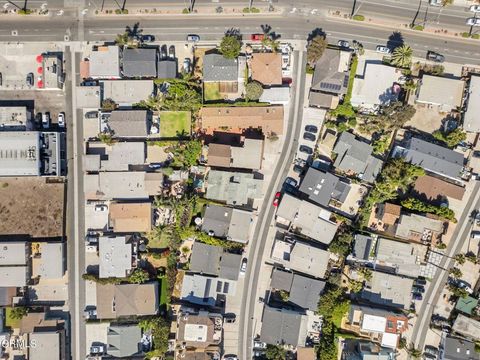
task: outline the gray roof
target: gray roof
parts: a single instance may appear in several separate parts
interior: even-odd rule
[[[108,123],[109,128],[113,131],[113,136],[118,137],[146,137],[149,133],[149,129],[148,112],[145,110],[130,110],[124,111],[119,110],[115,111],[112,111]]]
[[[454,332],[473,340],[477,341],[480,340],[480,321],[468,317],[462,314],[458,314],[458,315],[454,323],[452,328]]]
[[[294,274],[277,268],[274,268],[272,274],[270,286],[272,289],[283,290],[289,292],[291,288]]]
[[[293,303],[302,308],[311,310],[312,311],[316,311],[318,307],[318,303],[320,296],[324,289],[326,284],[324,281],[313,279],[296,274],[295,273],[289,294],[289,302]]]
[[[156,195],[149,192],[145,181],[148,173],[137,171],[127,171],[123,172],[101,172],[98,174],[88,174],[84,176],[85,187],[84,188],[87,199],[103,199],[107,200],[120,199],[147,199],[151,195]]]
[[[47,279],[61,279],[65,273],[64,258],[64,243],[41,243],[41,257],[38,268],[38,273],[42,278]]]
[[[123,52],[123,75],[126,77],[156,77],[157,75],[156,67],[157,59],[157,50],[153,48],[125,48]]]
[[[27,242],[5,242],[0,245],[1,252],[0,253],[0,266],[19,265],[27,265]]]
[[[423,168],[428,171],[454,179],[459,179],[463,166],[464,160],[464,155],[449,149],[417,138],[411,138],[406,144],[405,149],[402,149],[397,153],[407,161]]]
[[[153,80],[105,80],[100,82],[102,93],[102,100],[111,99],[116,103],[122,105],[130,105],[141,102],[143,100],[147,100],[154,92],[154,85]]]
[[[233,209],[227,207],[216,205],[211,204],[206,206],[201,230],[207,233],[213,231],[215,237],[225,238],[227,236]]]
[[[439,105],[443,111],[449,111],[461,106],[465,83],[463,80],[446,77],[442,77],[427,75],[423,75],[418,93],[417,102]]]
[[[376,259],[378,264],[394,268],[398,274],[409,276],[414,278],[420,276],[422,257],[425,258],[426,246],[402,242],[384,238],[380,238],[377,240],[376,251]]]
[[[157,66],[157,77],[161,79],[167,79],[176,78],[177,76],[177,61],[172,59],[168,59],[166,60],[162,60],[158,61]]]
[[[360,234],[356,234],[352,254],[356,259],[367,260],[369,259],[370,252],[372,247],[373,239],[369,236],[362,235]]]
[[[228,204],[241,206],[242,205],[248,205],[250,200],[257,199],[263,197],[263,180],[259,179],[255,179],[253,174],[212,170],[208,172],[206,198],[215,200],[224,201]]]
[[[85,162],[84,166],[86,171],[91,171],[96,172],[101,170],[106,171],[128,171],[131,165],[141,165],[145,164],[146,153],[144,142],[115,142],[108,146],[104,144],[93,143],[89,142],[89,147],[85,156]]]
[[[230,225],[228,230],[227,239],[233,241],[243,243],[247,243],[250,238],[250,231],[252,226],[253,218],[252,213],[247,211],[237,209],[233,209],[232,216],[230,221]]]
[[[347,90],[349,78],[348,68],[346,71],[339,71],[340,64],[342,60],[342,51],[333,49],[326,49],[321,57],[315,65],[315,69],[312,81],[311,89],[335,94],[345,94]]]
[[[478,116],[480,113],[480,76],[476,76],[472,75],[470,80],[468,92],[468,97],[466,110],[464,114],[463,125],[463,129],[468,132],[480,132],[480,120]]]
[[[181,294],[181,299],[188,302],[205,306],[215,306],[218,295],[224,295],[235,296],[236,290],[236,281],[215,277],[211,277],[197,274],[191,275],[186,274],[183,279]]]
[[[240,266],[242,258],[242,255],[236,254],[226,253],[222,253],[220,261],[220,266],[219,277],[230,280],[238,280]]]
[[[126,357],[131,356],[137,354],[141,351],[141,344],[142,332],[140,328],[136,325],[124,325],[120,326],[116,325],[110,325],[107,330],[107,342],[108,340],[107,354],[111,356],[120,357]]]
[[[27,275],[28,267],[25,265],[17,265],[13,266],[0,266],[0,284],[5,287],[19,287],[26,286],[27,282]]]
[[[39,132],[35,131],[18,131],[13,132],[7,131],[0,131],[0,176],[36,176],[40,175],[40,149],[41,149]]]
[[[283,309],[277,309],[265,305],[262,320],[262,326],[259,340],[268,344],[287,344],[295,346],[302,346],[305,344],[307,328],[307,316],[300,313]]]
[[[411,299],[411,289],[413,284],[413,280],[394,275],[373,271],[372,274],[372,279],[368,282],[368,286],[364,288],[361,294],[362,298],[376,304],[399,308],[407,309],[410,305]]]
[[[101,236],[99,239],[99,278],[120,277],[118,278],[126,277],[132,268],[132,244],[128,242],[127,236]]]
[[[190,271],[210,275],[219,275],[220,269],[220,258],[223,251],[222,247],[204,244],[197,241],[193,244],[190,262]]]
[[[331,199],[334,199],[343,203],[347,197],[351,187],[342,181],[336,176],[330,173],[324,172],[310,167],[307,172],[300,186],[299,190],[303,193],[307,195],[309,200],[323,206],[328,206]]]
[[[61,334],[57,331],[44,331],[40,332],[34,332],[29,334],[29,342],[36,345],[28,348],[28,360],[59,360],[64,359],[64,354],[62,354],[63,348],[62,340],[60,338]]]
[[[120,55],[119,47],[115,45],[111,46],[100,46],[97,51],[93,51],[90,55],[89,62],[89,73],[90,77],[95,78],[120,78]]]
[[[206,54],[203,59],[203,82],[232,81],[238,81],[238,59],[227,59],[222,56],[224,55],[218,54],[213,53],[211,54]]]
[[[372,156],[373,149],[371,145],[359,140],[350,132],[342,132],[333,150],[333,152],[337,154],[334,165],[338,169],[345,172],[351,172],[359,175],[364,180],[368,182],[373,182],[380,171],[382,162],[378,159]]]
[[[463,339],[447,336],[444,343],[444,353],[443,360],[476,360],[480,359],[480,355],[475,351],[475,344],[472,342]]]

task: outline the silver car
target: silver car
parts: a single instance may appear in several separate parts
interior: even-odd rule
[[[378,45],[376,48],[376,52],[386,54],[390,54],[391,52],[391,50],[387,47],[382,45]]]

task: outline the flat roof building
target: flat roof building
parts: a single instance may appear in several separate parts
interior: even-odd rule
[[[131,107],[132,105],[148,99],[148,97],[154,94],[154,85],[153,80],[105,80],[100,82],[102,93],[102,100],[111,99],[121,107]]]
[[[39,176],[41,165],[40,152],[41,146],[40,141],[39,132],[30,131],[28,132],[0,132],[0,176]]]
[[[133,165],[145,165],[146,155],[145,142],[115,142],[110,145],[107,145],[103,143],[97,143],[89,142],[87,148],[87,153],[84,157],[84,169],[88,172],[111,171],[129,171]]]
[[[472,75],[470,79],[468,91],[467,105],[463,117],[463,129],[468,132],[480,132],[480,120],[477,115],[480,114],[480,76]]]
[[[118,79],[121,77],[120,72],[120,50],[118,46],[114,45],[110,46],[99,46],[96,51],[93,51],[90,55],[89,61],[85,63],[84,67],[88,69],[84,77],[86,78],[90,77],[96,79]]]
[[[207,164],[213,167],[246,169],[257,170],[261,169],[263,154],[263,150],[264,144],[263,140],[251,139],[244,139],[242,146],[234,146],[211,143],[208,146],[208,153]]]
[[[421,103],[438,106],[440,111],[447,112],[457,108],[461,106],[465,84],[463,80],[427,75],[423,75],[417,96],[416,102]]]
[[[273,308],[269,306],[265,306],[263,312],[261,333],[260,334],[260,341],[273,345],[282,344],[290,345],[296,347],[305,345],[307,333],[307,316],[301,313],[289,310]]]
[[[413,283],[412,279],[405,278],[394,275],[373,271],[371,280],[367,282],[367,286],[362,291],[360,295],[362,299],[363,299],[376,304],[398,308],[408,309],[411,302],[411,290]]]
[[[206,206],[201,229],[206,233],[216,237],[223,238],[233,241],[243,243],[249,242],[251,229],[253,220],[253,216],[251,212],[233,208],[211,204]]]
[[[38,275],[43,279],[60,279],[64,276],[65,272],[65,265],[64,261],[65,257],[64,248],[64,243],[43,243],[43,242],[39,244],[40,258],[34,257],[33,261],[35,265],[34,266],[34,275]]]
[[[461,335],[469,339],[476,341],[480,340],[480,321],[468,317],[462,314],[458,314],[458,315],[454,323],[452,328],[453,332]]]
[[[101,236],[99,239],[99,257],[100,261],[99,266],[99,278],[108,278],[113,277],[124,278],[129,275],[132,269],[133,253],[133,246],[130,240],[130,236]]]
[[[109,224],[111,229],[117,233],[147,233],[152,229],[153,219],[152,205],[150,202],[132,203],[131,202],[125,203],[119,203],[115,202],[110,204],[109,211]]]
[[[2,106],[0,109],[0,131],[10,131],[14,130],[19,131],[31,130],[30,118],[30,114],[25,106]]]

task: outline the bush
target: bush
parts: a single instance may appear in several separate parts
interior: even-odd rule
[[[465,32],[461,33],[461,36],[464,38],[468,38],[469,37],[469,33],[468,32]]]
[[[252,13],[260,13],[260,9],[253,7],[252,7],[250,11]]]
[[[184,8],[182,11],[182,14],[189,14],[190,12],[188,8]]]
[[[365,19],[366,18],[362,15],[354,15],[352,19],[358,21],[364,21]]]
[[[245,98],[250,101],[250,100],[255,101],[259,99],[263,93],[263,88],[261,84],[257,81],[250,81],[245,87]]]
[[[306,73],[309,74],[314,74],[314,68],[308,64],[306,64]]]
[[[244,8],[243,8],[242,12],[245,13],[250,13],[250,8],[246,7]]]
[[[409,198],[402,201],[401,204],[404,207],[410,210],[417,211],[423,213],[427,213],[434,214],[440,217],[451,221],[455,223],[456,222],[455,215],[454,211],[447,207],[431,205],[415,198]]]
[[[424,26],[420,25],[416,25],[411,29],[419,31],[423,31],[424,30]]]
[[[470,37],[473,39],[480,39],[480,34],[474,34]]]

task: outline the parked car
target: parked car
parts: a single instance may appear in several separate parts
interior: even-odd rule
[[[166,59],[168,55],[167,51],[167,47],[165,44],[161,46],[160,51],[160,55],[161,59]]]
[[[266,343],[256,340],[255,342],[254,340],[254,349],[266,349],[267,345]]]
[[[107,205],[103,204],[97,204],[99,205],[95,205],[94,211],[97,212],[102,212],[107,211],[108,208]]]
[[[436,357],[438,356],[439,352],[438,348],[435,347],[430,345],[426,345],[424,348],[424,353],[432,355]]]
[[[148,42],[150,43],[155,41],[155,37],[152,35],[142,35],[141,37],[141,41],[144,42]]]
[[[34,85],[34,74],[32,73],[28,73],[26,79],[26,81],[27,85],[32,86]]]
[[[422,300],[423,298],[422,294],[415,292],[413,293],[412,294],[412,299],[417,300]]]
[[[379,45],[377,46],[376,47],[376,52],[386,54],[390,54],[391,52],[391,51],[387,46]]]
[[[318,131],[318,130],[317,126],[311,125],[306,125],[305,127],[305,131],[308,132],[315,133],[315,135]]]
[[[443,0],[429,0],[429,4],[432,6],[443,6],[442,1]]]
[[[223,314],[225,315],[223,316],[226,323],[234,323],[236,320],[236,314],[234,313],[225,313],[227,314]]]
[[[480,12],[480,5],[472,5],[469,10],[472,12]]]
[[[422,278],[418,277],[420,278],[415,279],[415,285],[421,285],[423,286],[427,284],[427,283],[426,279]]]
[[[473,26],[480,26],[480,18],[468,18],[466,22],[466,25]]]
[[[290,177],[287,177],[285,180],[285,184],[290,185],[288,186],[296,187],[298,184],[297,180],[294,179]]]
[[[236,355],[228,354],[230,355],[225,355],[223,358],[223,360],[238,360],[238,357]]]
[[[98,118],[98,111],[89,111],[87,112],[86,112],[84,116],[85,116],[85,118],[89,119],[93,119]]]
[[[175,57],[175,46],[173,45],[171,45],[168,50],[168,56],[172,59],[176,58]]]
[[[295,173],[302,174],[304,170],[304,167],[300,165],[296,164],[295,164],[293,168],[293,170]]]
[[[423,355],[423,359],[426,360],[436,360],[439,358],[435,355],[433,355],[428,353],[424,353]]]
[[[65,114],[62,112],[58,114],[57,123],[58,121],[58,126],[63,128],[64,126],[65,128]]]
[[[84,317],[87,319],[96,319],[97,317],[97,310],[95,309],[85,309],[84,313]]]
[[[200,36],[199,36],[195,34],[191,34],[187,35],[187,38],[186,38],[188,42],[196,42],[200,41]]]
[[[265,35],[263,34],[253,34],[250,36],[250,40],[255,41],[262,41],[265,37]]]
[[[304,132],[303,137],[303,139],[311,141],[315,141],[316,140],[316,136],[313,133],[309,132]]]
[[[90,348],[90,353],[94,355],[99,355],[104,354],[105,350],[105,346],[103,345],[92,345]]]
[[[42,116],[42,126],[44,129],[48,129],[50,126],[50,114],[49,112],[45,112]]]
[[[275,195],[273,202],[273,206],[276,207],[278,206],[281,198],[281,192],[277,192]]]
[[[348,41],[343,40],[339,40],[337,43],[338,46],[342,48],[350,48],[350,45]]]
[[[191,63],[190,58],[185,58],[183,64],[183,68],[186,73],[190,73],[191,69]]]
[[[241,263],[240,274],[244,275],[246,271],[247,267],[247,262],[248,262],[247,258],[243,258]]]
[[[412,291],[414,292],[423,293],[425,292],[425,288],[422,286],[415,285],[412,287]]]
[[[299,147],[299,151],[303,153],[305,153],[309,155],[312,155],[313,153],[313,149],[310,147],[305,145],[302,145]]]
[[[445,60],[444,56],[438,53],[432,51],[428,51],[426,56],[427,60],[429,60],[440,63],[443,63]]]
[[[97,82],[93,80],[88,80],[84,81],[81,85],[82,86],[96,86],[97,84]]]

